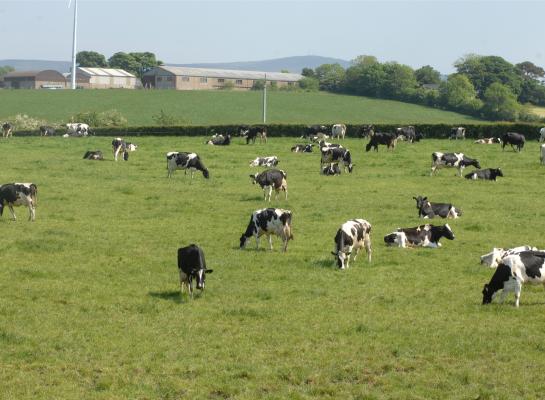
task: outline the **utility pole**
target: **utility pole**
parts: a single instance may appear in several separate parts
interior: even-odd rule
[[[72,64],[71,83],[72,89],[76,89],[76,49],[77,27],[77,0],[75,0],[74,3],[74,14],[73,33],[73,37],[72,60]],[[70,4],[69,2],[69,6],[70,8]]]
[[[265,75],[264,85],[263,94],[263,114],[262,112],[263,120],[263,124],[267,123],[266,122],[266,116],[267,98],[267,81],[266,72]]]

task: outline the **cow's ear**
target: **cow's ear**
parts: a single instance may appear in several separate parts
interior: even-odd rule
[[[207,269],[206,268],[205,273],[213,273],[214,270],[212,269]]]
[[[412,198],[417,201],[419,200],[417,198],[413,196]]]
[[[427,201],[427,196],[422,199],[423,201]]]
[[[255,178],[255,175],[249,175],[250,178]]]
[[[338,254],[332,251],[331,253],[332,255],[337,256]]]

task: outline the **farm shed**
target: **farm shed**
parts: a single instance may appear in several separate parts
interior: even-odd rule
[[[275,81],[278,87],[295,85],[303,76],[299,74],[291,73],[252,71],[200,68],[168,66],[158,66],[147,72],[143,76],[142,82],[145,87],[150,87],[160,89],[193,90],[221,89],[227,84],[232,85],[233,89],[243,90],[247,90],[251,89],[255,81],[263,80],[266,74],[268,84]]]
[[[18,89],[64,89],[66,86],[66,79],[60,72],[53,70],[44,70],[42,71],[15,71],[7,73],[3,76],[5,88]]]
[[[140,83],[135,75],[121,69],[99,68],[95,68],[77,67],[76,78],[76,85],[78,88],[91,89],[98,89],[119,88],[134,89],[141,84]],[[67,82],[71,82],[71,73],[67,77]]]

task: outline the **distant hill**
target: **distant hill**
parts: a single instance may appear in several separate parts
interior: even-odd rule
[[[220,63],[206,63],[176,64],[165,62],[165,65],[210,68],[265,71],[278,72],[285,70],[295,73],[300,73],[304,67],[314,68],[323,64],[338,63],[345,68],[349,66],[349,61],[334,58],[309,55],[311,56],[297,56],[273,59],[268,60]],[[0,66],[8,65],[14,67],[17,71],[53,69],[62,73],[70,71],[71,65],[69,61],[26,60],[8,60],[0,60]]]

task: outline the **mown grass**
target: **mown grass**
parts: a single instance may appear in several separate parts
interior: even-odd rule
[[[144,126],[157,125],[153,118],[162,110],[167,114],[180,120],[182,125],[243,124],[253,124],[262,122],[262,92],[140,90],[136,91],[116,90],[49,91],[45,90],[1,90],[0,95],[0,120],[4,120],[17,114],[25,114],[54,123],[65,121],[80,112],[99,112],[116,109],[126,117],[130,126]],[[326,123],[390,123],[442,123],[455,124],[477,122],[481,121],[469,116],[402,102],[326,93],[278,92],[268,92],[267,123],[301,123],[305,124]]]
[[[545,168],[539,166],[538,143],[528,143],[521,154],[466,142],[428,140],[412,145],[401,143],[394,152],[364,153],[362,140],[345,140],[357,163],[354,173],[332,178],[318,175],[318,154],[290,154],[293,139],[271,139],[268,145],[244,145],[237,139],[230,147],[206,147],[203,138],[134,138],[140,149],[126,162],[113,162],[109,150],[110,138],[16,138],[0,142],[0,182],[33,181],[40,187],[36,223],[27,223],[25,209],[16,209],[20,221],[8,221],[9,212],[0,219],[2,236],[0,280],[0,397],[8,399],[257,399],[351,398],[356,399],[541,399],[544,386],[534,373],[545,368],[545,294],[542,287],[524,287],[520,309],[514,309],[512,296],[504,305],[481,306],[481,289],[493,272],[480,266],[478,257],[496,246],[531,244],[542,248],[545,223],[543,205]],[[236,247],[252,211],[266,206],[257,187],[250,184],[248,163],[254,156],[275,154],[288,175],[289,201],[275,200],[271,204],[293,210],[294,240],[284,255],[275,239],[275,251],[255,251],[253,239],[243,252]],[[412,197],[421,194],[437,201],[450,201],[465,211],[461,219],[449,222],[457,237],[435,250],[385,248],[382,237],[396,228],[420,224]],[[335,231],[343,221],[360,216],[372,222],[373,262],[369,265],[363,256],[346,271],[336,270],[331,253]],[[176,249],[191,242],[203,246],[212,274],[208,276],[206,292],[190,301],[178,293]],[[496,182],[475,182],[457,178],[454,170],[440,170],[437,177],[428,177],[431,151],[459,150],[479,159],[483,167],[502,167],[506,177]],[[209,182],[197,175],[192,185],[180,170],[168,181],[164,156],[168,150],[198,151],[212,173]],[[105,162],[82,161],[84,150],[101,149],[109,155]]]

